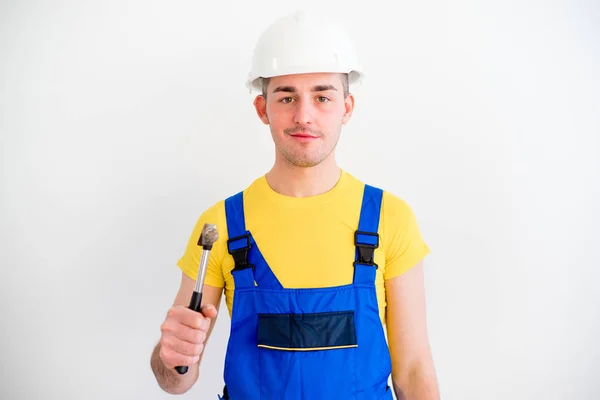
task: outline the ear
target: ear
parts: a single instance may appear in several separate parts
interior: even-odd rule
[[[343,115],[342,124],[345,124],[344,125],[348,122],[352,115],[354,109],[355,101],[354,97],[350,92],[344,101],[345,110]]]
[[[266,101],[265,97],[261,94],[257,95],[253,103],[255,107],[256,112],[259,117],[264,124],[268,126],[269,122],[266,110]]]

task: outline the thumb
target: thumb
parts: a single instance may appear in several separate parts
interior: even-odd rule
[[[217,310],[214,305],[210,304],[206,304],[201,307],[201,313],[207,318],[215,318],[218,314]]]

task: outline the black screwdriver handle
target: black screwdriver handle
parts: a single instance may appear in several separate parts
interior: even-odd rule
[[[189,308],[197,312],[201,312],[202,292],[198,292],[194,291],[191,298],[189,306]],[[176,369],[178,373],[182,375],[186,373],[188,370],[188,366],[178,366],[174,369]]]

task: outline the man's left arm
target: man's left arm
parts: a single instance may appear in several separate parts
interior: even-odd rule
[[[394,390],[398,400],[440,400],[439,389],[427,332],[423,262],[421,261],[417,265],[400,275],[386,281],[387,322],[386,322],[389,346],[392,360],[392,378]]]

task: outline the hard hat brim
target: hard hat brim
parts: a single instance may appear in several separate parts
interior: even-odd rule
[[[350,86],[351,85],[358,84],[362,82],[365,76],[364,72],[357,70],[335,70],[324,68],[321,69],[317,68],[313,68],[307,71],[303,69],[292,69],[275,74],[251,75],[246,81],[246,87],[251,91],[262,91],[262,78],[271,78],[281,76],[306,74],[321,73],[347,73]]]

